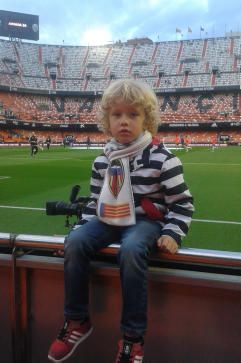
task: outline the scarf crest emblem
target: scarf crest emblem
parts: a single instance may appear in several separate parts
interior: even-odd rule
[[[109,187],[110,191],[114,197],[115,198],[117,198],[121,190],[124,183],[125,175],[125,173],[123,163],[120,158],[116,160],[112,161],[110,167],[108,168],[109,180]]]

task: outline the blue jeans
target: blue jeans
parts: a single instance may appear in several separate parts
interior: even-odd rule
[[[88,306],[89,304],[89,269],[91,256],[97,251],[109,245],[114,242],[120,243],[120,248],[118,258],[120,269],[120,275],[122,291],[122,306],[121,329],[125,333],[141,335],[145,333],[147,325],[147,280],[148,258],[150,251],[155,248],[157,240],[161,234],[161,226],[156,222],[143,217],[137,218],[136,225],[124,227],[118,227],[105,224],[95,217],[88,222],[75,230],[71,231],[65,242],[65,258],[64,267],[65,289],[65,306],[64,311],[66,319],[83,319],[89,316]]]

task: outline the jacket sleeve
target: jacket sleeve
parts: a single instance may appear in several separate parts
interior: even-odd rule
[[[96,216],[97,203],[103,185],[105,173],[107,166],[106,158],[104,156],[100,156],[95,159],[95,160],[92,165],[91,177],[90,182],[90,200],[87,205],[84,209],[82,215],[82,220],[84,223],[89,220],[95,216]]]
[[[167,212],[165,220],[165,224],[162,231],[162,235],[168,235],[175,239],[180,246],[182,238],[186,236],[188,232],[194,210],[193,202],[193,198],[189,190],[187,185],[184,180],[183,171],[183,167],[180,160],[175,156],[171,154],[168,158],[164,161],[161,173],[161,184],[164,194],[165,201],[167,208]]]

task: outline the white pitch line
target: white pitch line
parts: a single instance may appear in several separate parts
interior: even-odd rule
[[[211,223],[227,224],[230,224],[241,225],[241,222],[229,221],[215,220],[199,219],[193,219],[192,221],[198,222]]]
[[[191,221],[195,222],[210,223],[228,224],[241,225],[241,222],[230,221],[218,220],[199,219],[194,219]],[[45,211],[47,209],[43,208],[38,208],[28,207],[12,206],[0,205],[0,208],[14,209],[27,210]]]
[[[5,157],[4,160],[16,160],[14,161],[22,160],[29,161],[33,160],[42,161],[54,161],[69,160],[73,159],[73,160],[76,158],[67,157],[61,158],[41,157],[42,158],[34,157],[21,157],[15,156],[17,157]]]
[[[36,210],[43,211],[46,209],[44,208],[40,208],[26,207],[12,206],[0,205],[0,208],[13,209],[29,210]]]

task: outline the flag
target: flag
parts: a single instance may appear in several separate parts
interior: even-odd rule
[[[200,27],[200,31],[204,31],[204,29],[201,25]]]
[[[192,30],[189,26],[188,28],[188,32],[191,33],[192,33]]]
[[[176,33],[181,33],[181,29],[180,28],[176,28]]]
[[[100,208],[100,215],[101,217],[110,218],[121,218],[128,217],[131,215],[130,212],[130,207],[128,203],[116,205],[112,205],[105,203],[101,203]]]

